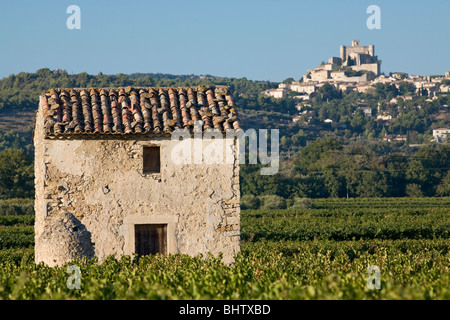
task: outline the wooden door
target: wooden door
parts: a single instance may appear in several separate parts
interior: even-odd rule
[[[162,254],[166,254],[167,246],[167,224],[142,224],[140,225],[135,225],[135,253],[140,256],[159,253]]]

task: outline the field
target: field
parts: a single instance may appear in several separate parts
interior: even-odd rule
[[[140,258],[123,257],[118,260],[111,258],[101,264],[93,260],[73,261],[81,270],[81,289],[68,289],[67,266],[53,268],[33,264],[34,218],[30,212],[31,201],[0,201],[0,299],[450,299],[450,198],[404,198],[400,199],[320,199],[310,202],[307,208],[295,210],[242,210],[242,249],[233,265],[225,265],[216,257],[191,257],[179,254],[168,256],[159,255]],[[375,276],[367,271],[369,266],[379,266],[380,289],[368,287],[368,279]]]

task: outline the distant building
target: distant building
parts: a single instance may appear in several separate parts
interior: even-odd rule
[[[445,79],[450,80],[450,71],[445,72],[445,77],[441,76],[424,76],[409,74],[405,72],[393,72],[386,75],[380,73],[381,62],[375,54],[375,45],[361,46],[359,40],[353,40],[351,46],[340,45],[340,57],[329,57],[327,64],[324,60],[319,66],[309,70],[305,73],[300,81],[292,81],[288,83],[282,83],[275,89],[270,89],[263,92],[265,96],[277,98],[284,98],[288,96],[289,92],[297,92],[302,95],[292,95],[292,98],[305,101],[313,98],[321,86],[328,84],[343,92],[357,91],[364,94],[367,90],[374,88],[377,83],[394,85],[397,89],[401,89],[402,84],[407,83],[412,95],[428,95],[430,99],[436,100],[439,94],[443,94],[450,93],[450,85],[446,84]],[[410,95],[398,97],[404,100],[411,100],[414,98]],[[397,99],[392,99],[387,105],[397,104]]]
[[[282,88],[270,89],[266,90],[262,93],[267,97],[271,97],[279,99],[285,98],[287,96],[288,92],[288,88],[284,87],[280,87]]]
[[[448,85],[441,85],[440,88],[440,92],[445,92],[450,93],[450,86]]]
[[[392,118],[392,115],[386,114],[379,114],[376,119],[379,120],[387,121],[392,120],[393,116]]]
[[[399,135],[387,134],[389,135],[385,135],[383,138],[384,141],[392,142],[393,141],[405,141],[407,140],[407,136],[405,135]]]
[[[450,133],[450,129],[448,128],[439,128],[433,130],[433,138],[434,140],[440,142],[449,140],[448,139],[448,137]]]
[[[292,82],[289,86],[290,90],[301,93],[311,94],[316,92],[317,88],[317,87],[314,83],[310,84],[306,84],[298,82]]]
[[[363,83],[365,84],[360,84],[356,85],[356,90],[359,92],[364,92],[372,88],[374,88],[374,86],[370,83]]]
[[[350,66],[353,70],[357,71],[364,70],[372,72],[377,76],[380,74],[380,66],[381,62],[378,57],[374,55],[375,51],[374,45],[364,46],[360,46],[360,40],[352,40],[352,46],[340,46],[340,57],[343,66]]]
[[[340,57],[333,57],[329,58],[328,63],[323,63],[315,68],[307,71],[303,78],[304,83],[315,81],[323,82],[332,81],[359,82],[363,82],[371,80],[375,77],[380,75],[380,70],[381,60],[378,60],[378,57],[374,55],[374,45],[364,46],[360,46],[359,40],[352,40],[352,46],[340,46]],[[349,71],[356,72],[360,74],[349,74]]]
[[[358,109],[362,110],[364,114],[364,115],[371,116],[372,114],[372,109],[369,107],[359,107]]]
[[[292,122],[296,122],[300,120],[301,119],[301,115],[296,115],[298,116],[294,116],[292,120],[294,121]]]
[[[403,79],[408,78],[408,74],[404,72],[395,72],[391,74],[391,76],[397,79]]]

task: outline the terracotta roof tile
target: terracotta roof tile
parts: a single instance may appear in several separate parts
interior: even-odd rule
[[[177,129],[186,129],[192,132],[196,121],[203,120],[203,130],[212,129],[223,131],[241,128],[240,127],[234,101],[227,86],[201,86],[185,88],[147,88],[143,87],[135,88],[131,87],[121,88],[93,88],[51,89],[41,94],[40,103],[44,116],[44,125],[47,136],[59,136],[79,134],[104,135],[125,134],[170,133]]]

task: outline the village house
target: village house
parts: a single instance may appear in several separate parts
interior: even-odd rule
[[[279,87],[279,88],[272,89],[268,89],[263,92],[263,95],[267,97],[272,97],[278,99],[282,99],[286,97],[288,93],[289,90],[287,88],[283,87]]]
[[[372,116],[372,109],[369,107],[365,106],[361,106],[357,108],[361,110],[362,110],[363,114],[367,116]]]
[[[388,134],[383,137],[383,141],[389,141],[387,142],[397,141],[405,141],[407,140],[407,136],[405,135],[398,135],[392,134]]]
[[[365,92],[370,89],[371,89],[375,87],[370,83],[361,83],[356,85],[356,90],[359,92],[363,92],[361,93]]]
[[[389,121],[393,119],[392,115],[383,113],[382,114],[378,114],[376,118],[376,120]]]
[[[438,129],[433,129],[433,133],[432,131],[433,136],[433,140],[437,141],[438,142],[443,142],[448,140],[448,136],[450,135],[450,128],[436,128]]]
[[[239,170],[236,152],[232,152],[232,162],[208,161],[208,155],[200,153],[200,161],[179,163],[177,151],[180,141],[173,139],[174,133],[181,131],[188,135],[188,143],[206,150],[216,139],[196,138],[196,134],[205,135],[212,130],[216,132],[234,132],[240,129],[234,102],[227,86],[186,88],[128,88],[54,89],[42,93],[36,115],[34,135],[35,155],[35,260],[50,265],[60,265],[80,257],[96,257],[101,261],[110,256],[184,253],[190,255],[223,254],[223,261],[229,263],[240,249],[240,209]],[[236,139],[225,138],[224,153],[237,150]],[[191,157],[199,157],[198,152]]]

